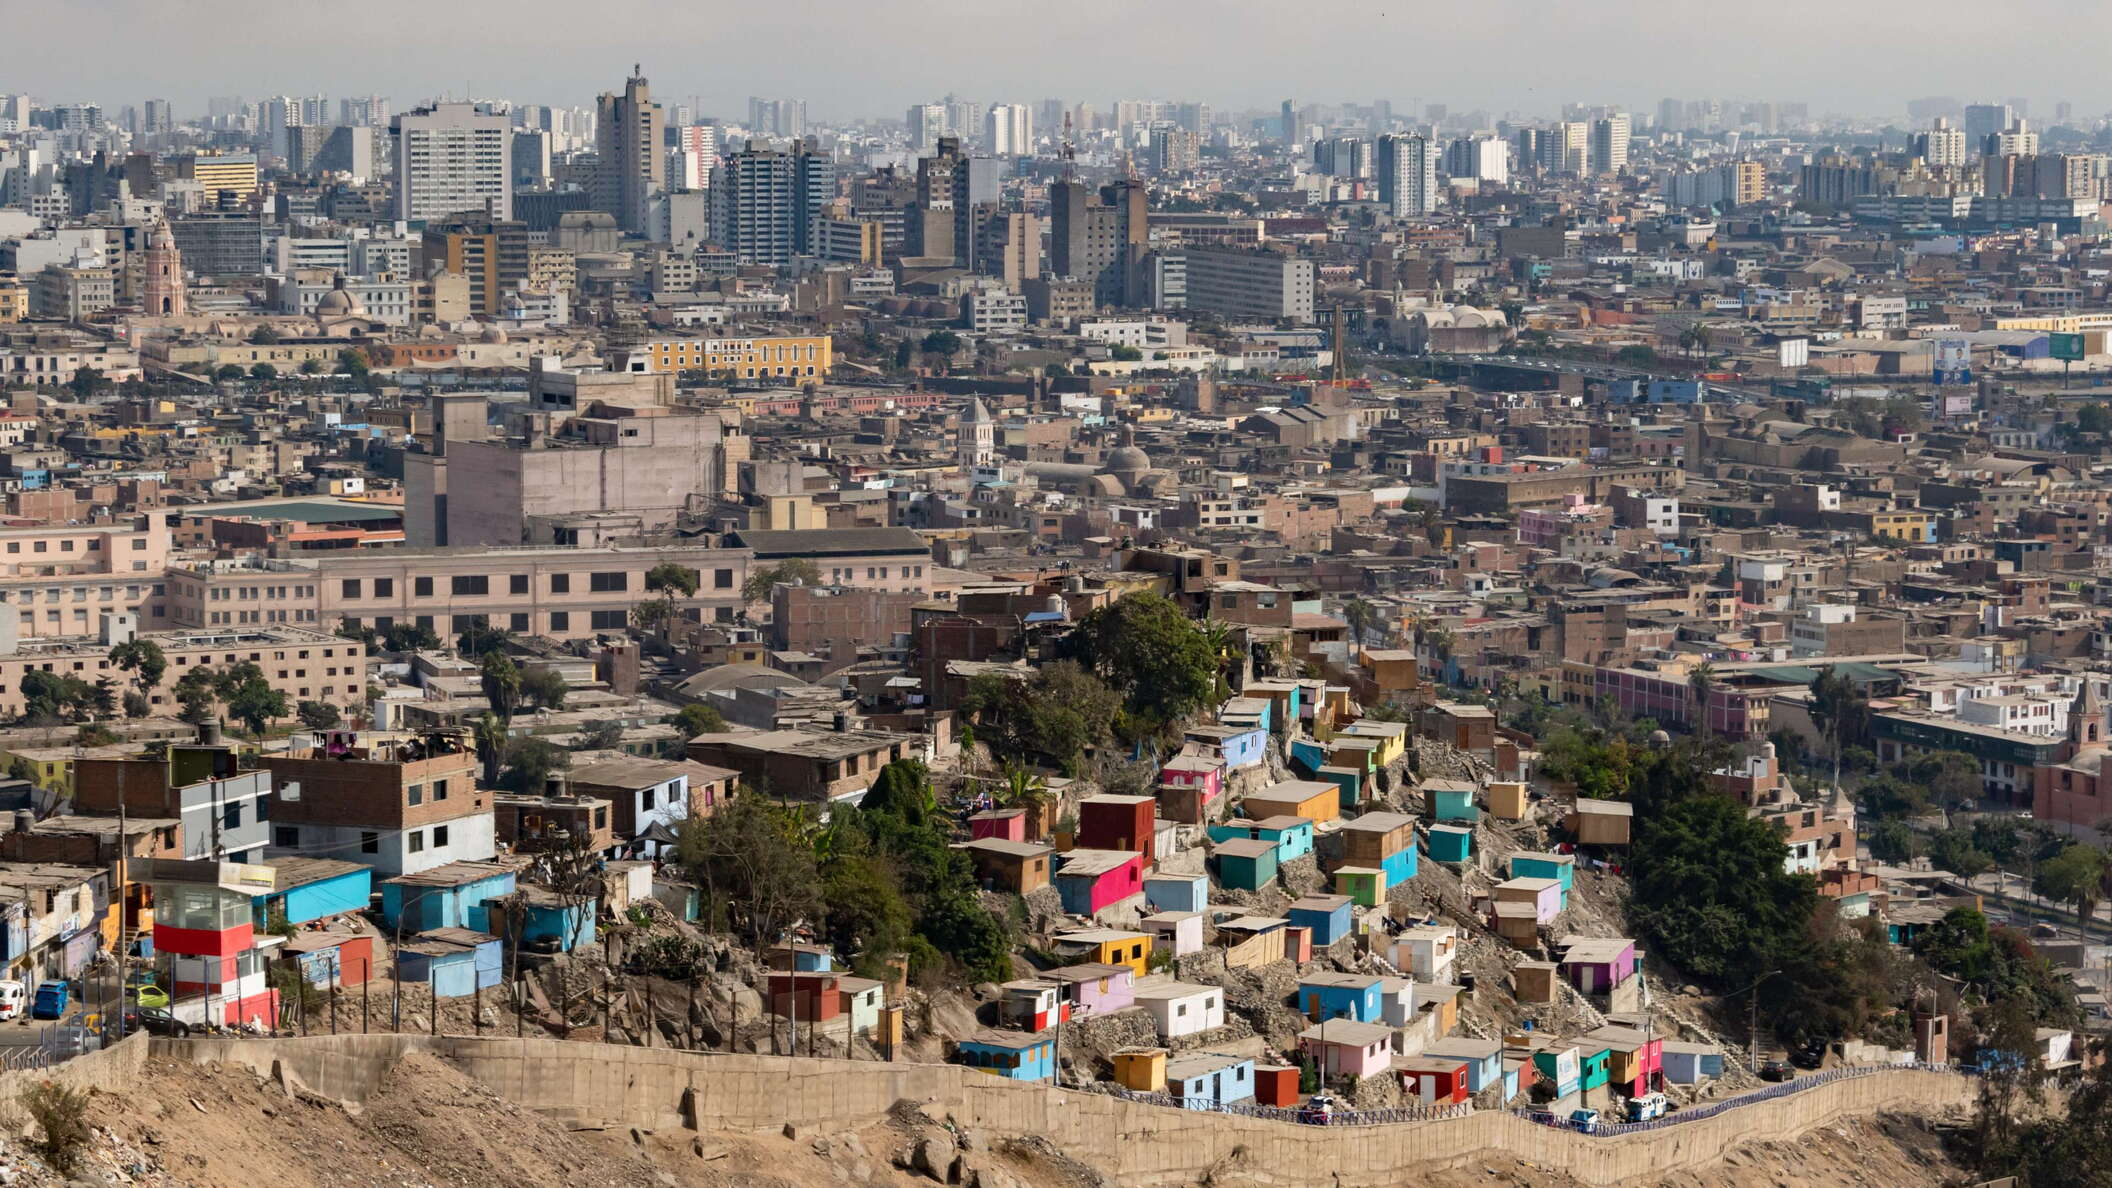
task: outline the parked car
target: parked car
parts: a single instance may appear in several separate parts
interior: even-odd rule
[[[1331,1095],[1319,1094],[1309,1098],[1299,1110],[1298,1121],[1303,1124],[1320,1125],[1328,1125],[1336,1108],[1336,1101]]]
[[[190,1031],[189,1025],[178,1019],[165,1007],[140,1006],[126,1010],[124,1023],[126,1032],[145,1031],[153,1035],[176,1038],[188,1038]]]
[[[170,998],[167,992],[151,982],[128,985],[125,989],[125,997],[128,1003],[133,1003],[141,1007],[167,1008],[170,1004]]]
[[[1581,1133],[1589,1134],[1594,1133],[1600,1124],[1601,1116],[1600,1111],[1593,1109],[1579,1109],[1572,1112],[1569,1117],[1570,1124]]]
[[[1795,1079],[1796,1070],[1786,1062],[1779,1060],[1770,1060],[1763,1063],[1758,1071],[1758,1075],[1763,1081],[1780,1082]]]
[[[70,1002],[70,983],[63,980],[47,981],[39,986],[36,992],[32,1009],[32,1017],[41,1020],[56,1020],[63,1017]]]
[[[1663,1116],[1669,1107],[1669,1100],[1663,1093],[1651,1092],[1630,1099],[1627,1104],[1627,1114],[1630,1121],[1635,1122],[1647,1121]]]
[[[0,980],[0,1021],[17,1019],[22,1015],[29,1005],[28,991],[24,983],[16,980]]]

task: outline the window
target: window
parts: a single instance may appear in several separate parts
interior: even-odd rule
[[[408,785],[406,797],[407,805],[414,806],[422,804],[424,800],[424,786],[418,784]]]
[[[569,630],[569,612],[552,612],[550,616],[550,630],[554,632],[564,632]]]
[[[641,809],[650,809],[655,806],[657,789],[653,787],[648,787],[642,790],[640,804]]]
[[[731,589],[734,585],[734,570],[721,568],[714,571],[714,579],[713,584],[715,589]]]
[[[596,630],[620,630],[625,628],[627,624],[626,612],[619,610],[600,610],[591,612],[591,627]]]
[[[621,592],[627,589],[628,572],[623,571],[599,572],[590,574],[590,592]]]
[[[529,579],[527,574],[515,574],[509,576],[509,593],[515,595],[525,595],[529,593]]]
[[[292,826],[281,826],[274,829],[274,845],[283,848],[298,848],[300,832],[298,827]]]
[[[432,844],[437,848],[447,846],[449,838],[449,828],[443,825],[434,827],[432,831]]]
[[[361,597],[362,582],[358,579],[344,579],[341,583],[341,596],[346,599],[357,599]]]
[[[448,781],[444,778],[435,780],[432,785],[432,800],[437,803],[448,799]]]
[[[456,575],[451,578],[451,593],[456,596],[480,596],[489,594],[489,576],[481,575]]]
[[[428,615],[420,615],[415,617],[416,625],[430,630],[435,628],[435,623],[434,616]]]
[[[424,835],[422,831],[412,831],[407,834],[408,844],[408,853],[422,853],[425,847],[424,842]]]
[[[605,806],[595,808],[593,816],[594,820],[594,828],[599,829],[608,827],[607,810]]]
[[[415,577],[414,582],[414,597],[428,597],[432,595],[434,590],[434,585],[432,577]]]
[[[509,615],[509,630],[518,634],[530,632],[530,615],[525,612],[514,612]]]
[[[223,815],[223,829],[232,830],[240,827],[242,822],[241,802],[234,802],[224,806]]]
[[[570,589],[569,579],[571,575],[564,573],[559,573],[550,575],[550,592],[556,594],[569,593]]]
[[[379,598],[393,597],[393,579],[385,578],[375,578],[374,583],[374,597]]]

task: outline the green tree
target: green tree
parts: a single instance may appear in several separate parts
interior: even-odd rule
[[[259,362],[250,368],[248,374],[251,379],[261,383],[270,383],[278,378],[277,368],[271,364]]]
[[[1987,852],[1980,848],[1975,830],[1952,828],[1938,832],[1930,841],[1926,852],[1936,866],[1970,880],[1994,868],[1996,862]]]
[[[271,720],[287,716],[289,712],[288,700],[283,692],[271,686],[261,669],[254,662],[243,662],[220,671],[214,678],[214,692],[232,718],[241,723],[254,735],[262,733]]]
[[[1898,865],[1907,863],[1920,854],[1923,849],[1919,835],[1903,821],[1894,819],[1881,822],[1869,831],[1865,839],[1873,857],[1884,863]]]
[[[31,723],[54,723],[83,716],[94,702],[94,690],[83,680],[70,676],[31,668],[24,672],[16,688],[24,703],[23,718]]]
[[[248,341],[254,345],[273,345],[280,342],[280,336],[274,328],[267,324],[257,326],[250,335]]]
[[[2077,428],[2084,433],[2102,435],[2112,431],[2112,409],[2102,402],[2092,401],[2083,405],[2077,410],[2076,419]]]
[[[658,596],[641,602],[634,608],[633,617],[637,626],[644,631],[664,630],[677,618],[677,599],[694,597],[700,585],[701,575],[697,570],[668,561],[656,566],[646,574],[645,588]]]
[[[1635,773],[1638,750],[1622,735],[1610,735],[1595,728],[1582,731],[1564,726],[1555,731],[1543,746],[1542,773],[1548,777],[1573,783],[1581,796],[1596,799],[1621,799],[1627,796]]]
[[[581,735],[580,748],[584,750],[615,750],[621,747],[624,731],[622,725],[614,719],[602,719],[591,723]]]
[[[1696,732],[1705,736],[1711,732],[1711,724],[1709,720],[1709,705],[1712,694],[1718,683],[1713,665],[1705,661],[1693,669],[1688,680],[1693,711],[1693,721]]]
[[[676,827],[675,861],[699,887],[706,926],[738,932],[755,948],[776,942],[795,921],[814,917],[822,908],[821,882],[812,847],[803,836],[802,814],[757,796],[737,796],[709,815],[684,817]]]
[[[824,931],[837,951],[852,955],[853,968],[868,976],[885,977],[889,960],[906,951],[913,928],[912,913],[891,870],[882,862],[866,854],[848,854],[831,862],[821,884]]]
[[[1984,786],[1979,762],[1968,754],[1955,750],[1930,753],[1916,758],[1908,765],[1910,779],[1926,788],[1929,802],[1942,811],[1948,828],[1951,813],[1972,803],[1982,794]]]
[[[312,358],[303,361],[298,368],[299,374],[311,377],[322,373],[323,365],[318,361]]]
[[[1830,753],[1838,770],[1846,753],[1851,748],[1867,748],[1870,742],[1870,720],[1868,698],[1861,687],[1835,667],[1830,667],[1812,682],[1809,704],[1814,723],[1830,746]]]
[[[441,646],[441,640],[431,627],[413,622],[392,623],[382,634],[383,649],[394,652],[413,651],[437,649]]]
[[[2034,880],[2034,890],[2052,901],[2074,905],[2077,912],[2077,936],[2086,937],[2086,928],[2103,894],[2103,886],[2106,876],[2106,852],[2093,846],[2074,843],[2049,860],[2038,865]]]
[[[521,675],[519,692],[539,706],[554,711],[562,710],[569,694],[569,686],[562,674],[554,668],[543,667]]]
[[[501,651],[516,639],[510,630],[490,626],[479,616],[474,618],[457,637],[456,648],[459,654],[466,658],[474,657],[480,661],[492,653]]]
[[[337,373],[361,380],[366,379],[370,370],[370,362],[365,352],[358,348],[348,347],[340,350],[337,359]]]
[[[507,724],[494,714],[488,712],[479,716],[472,725],[472,731],[483,773],[483,781],[488,786],[495,786],[499,784],[507,746],[510,738]]]
[[[168,668],[168,662],[162,649],[155,641],[146,639],[133,639],[114,646],[108,656],[109,661],[121,671],[132,673],[141,690],[151,690],[159,685]]]
[[[1203,631],[1169,599],[1153,592],[1129,595],[1090,613],[1065,641],[1069,653],[1124,697],[1127,716],[1136,735],[1154,733],[1207,704],[1217,686],[1217,657]]]
[[[808,558],[790,558],[774,566],[751,572],[742,589],[743,601],[754,602],[768,600],[777,584],[795,584],[813,587],[823,585],[821,572],[817,564]]]
[[[217,700],[214,673],[208,668],[201,667],[188,670],[176,682],[172,693],[182,708],[180,715],[182,721],[196,725],[204,723],[211,719]]]
[[[550,773],[571,767],[571,754],[564,749],[539,738],[531,737],[508,738],[503,751],[504,770],[498,784],[511,791],[532,794],[542,792]]]
[[[493,712],[503,721],[510,721],[519,705],[524,681],[518,668],[506,653],[495,651],[485,655],[480,665],[480,687]]]
[[[960,351],[963,345],[961,337],[951,330],[939,329],[927,333],[920,344],[923,352],[928,355],[937,355],[949,359]]]
[[[684,706],[674,719],[673,723],[686,739],[703,734],[723,733],[728,728],[723,715],[715,707],[702,703],[693,703]]]
[[[84,366],[78,368],[68,383],[68,388],[77,399],[86,400],[100,393],[109,387],[107,376],[99,369]]]
[[[336,707],[327,703],[303,699],[296,707],[296,716],[304,727],[313,730],[328,730],[337,728],[342,723],[342,715]]]
[[[1122,705],[1120,694],[1072,660],[1055,660],[1022,679],[987,672],[972,678],[961,708],[977,725],[980,739],[999,753],[1041,756],[1076,774],[1088,750],[1107,742]]]
[[[239,364],[229,363],[218,367],[214,372],[214,378],[223,381],[240,381],[248,374]]]
[[[1729,798],[1698,790],[1699,772],[1681,772],[1676,778],[1689,789],[1666,805],[1637,807],[1635,844],[1632,849],[1630,920],[1654,952],[1691,976],[1720,985],[1738,985],[1784,965],[1804,939],[1819,898],[1811,876],[1786,872],[1787,849],[1779,825],[1747,816],[1744,807]]]
[[[1110,358],[1117,362],[1130,362],[1139,361],[1143,358],[1141,350],[1133,346],[1117,344],[1110,348]]]

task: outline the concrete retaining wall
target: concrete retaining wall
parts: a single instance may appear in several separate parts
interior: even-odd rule
[[[39,1083],[48,1081],[79,1090],[92,1089],[115,1093],[127,1092],[136,1083],[150,1053],[148,1037],[136,1032],[118,1044],[45,1068],[0,1072],[0,1101],[12,1101],[27,1089]]]
[[[1430,1170],[1465,1164],[1490,1150],[1561,1170],[1588,1184],[1611,1185],[1713,1163],[1742,1142],[1786,1139],[1844,1115],[1963,1104],[1971,1099],[1971,1083],[1957,1074],[1908,1069],[1842,1080],[1688,1124],[1597,1140],[1490,1111],[1454,1120],[1386,1127],[1313,1128],[1228,1115],[1205,1115],[1008,1081],[961,1067],[713,1054],[531,1039],[362,1035],[278,1040],[154,1040],[155,1054],[246,1065],[268,1075],[276,1064],[316,1092],[355,1100],[368,1093],[402,1052],[425,1049],[450,1059],[503,1095],[529,1108],[571,1120],[664,1127],[684,1125],[687,1106],[703,1129],[775,1129],[789,1122],[821,1129],[867,1123],[904,1098],[992,1135],[1045,1137],[1059,1149],[1128,1185],[1180,1185],[1237,1169],[1242,1177],[1266,1184],[1394,1185],[1407,1169]]]

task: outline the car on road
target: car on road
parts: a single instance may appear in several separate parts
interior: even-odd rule
[[[1663,1116],[1669,1108],[1669,1100],[1663,1093],[1651,1092],[1630,1099],[1627,1104],[1627,1115],[1630,1122],[1649,1121]]]
[[[190,1031],[189,1025],[175,1017],[166,1007],[142,1006],[126,1010],[124,1018],[125,1032],[145,1031],[153,1035],[175,1038],[188,1038]]]
[[[32,1017],[41,1020],[56,1020],[62,1018],[70,1001],[70,984],[62,980],[44,982],[37,988],[32,1009]]]
[[[128,1003],[134,1003],[141,1007],[167,1008],[170,1004],[170,998],[166,990],[151,982],[145,982],[127,986],[124,993]]]
[[[1798,1073],[1789,1063],[1779,1060],[1768,1060],[1761,1065],[1757,1074],[1761,1080],[1773,1082],[1782,1082],[1794,1079]]]
[[[1601,1121],[1600,1111],[1593,1109],[1577,1109],[1569,1115],[1569,1124],[1581,1133],[1590,1134],[1596,1131]]]

